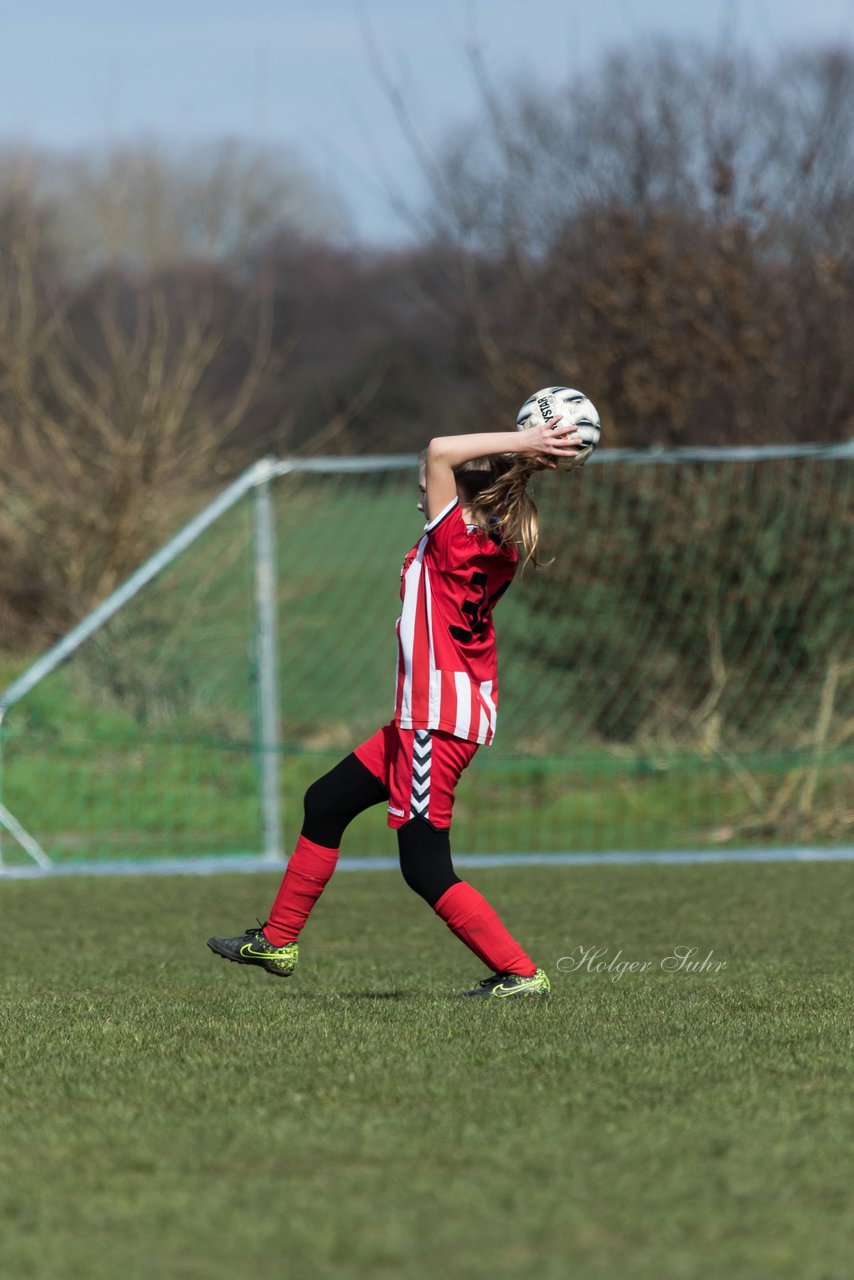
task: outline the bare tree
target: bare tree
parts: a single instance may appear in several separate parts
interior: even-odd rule
[[[433,231],[452,253],[460,341],[469,369],[488,384],[494,410],[552,379],[584,386],[604,408],[608,441],[635,444],[847,438],[852,431],[854,314],[854,56],[845,52],[804,55],[767,69],[734,52],[717,55],[665,45],[652,56],[616,55],[583,89],[507,96],[473,60],[481,91],[480,119],[459,134],[431,174]],[[816,407],[808,416],[793,408],[806,402]]]
[[[149,142],[64,153],[8,149],[0,155],[0,191],[16,187],[28,190],[37,204],[51,206],[59,212],[53,228],[56,245],[74,275],[81,276],[108,265],[147,270],[197,259],[235,264],[285,229],[292,235],[338,239],[347,234],[348,219],[340,197],[307,168],[293,150],[257,147],[235,139],[204,144],[189,150]]]
[[[6,639],[25,637],[30,629],[57,631],[93,599],[106,593],[157,542],[174,520],[175,501],[188,502],[194,488],[211,482],[223,446],[259,395],[277,362],[270,341],[270,299],[262,285],[237,283],[222,269],[210,264],[133,271],[114,266],[82,281],[66,270],[51,243],[49,214],[35,203],[30,192],[11,192],[0,212],[0,523],[0,595],[6,599]],[[215,376],[218,363],[228,357],[232,375],[224,387]]]

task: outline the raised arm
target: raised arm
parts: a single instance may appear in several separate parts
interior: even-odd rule
[[[432,439],[427,452],[426,469],[426,512],[428,521],[433,520],[457,495],[454,468],[472,459],[500,454],[512,454],[541,457],[546,465],[555,466],[557,462],[549,460],[575,456],[584,443],[571,424],[564,425],[562,418],[554,418],[548,425],[534,426],[521,431],[490,432],[441,437]]]

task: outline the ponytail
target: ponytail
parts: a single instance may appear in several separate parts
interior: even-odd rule
[[[501,544],[516,546],[524,565],[531,563],[537,568],[540,564],[536,555],[539,538],[539,525],[537,507],[526,486],[532,475],[545,469],[545,463],[536,458],[517,458],[505,454],[470,461],[455,469],[455,475],[475,524]]]

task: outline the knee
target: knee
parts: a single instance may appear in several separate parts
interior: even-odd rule
[[[324,776],[310,785],[304,794],[304,815],[306,820],[322,818],[328,812],[331,796]]]
[[[345,830],[352,815],[342,811],[342,805],[334,784],[330,783],[329,775],[325,775],[310,785],[304,796],[304,813],[302,833],[309,839],[328,848],[338,848]]]
[[[387,788],[359,761],[355,754],[351,754],[310,786],[304,795],[304,819],[302,831],[307,838],[327,847],[337,848],[348,825],[358,814],[388,798]]]
[[[450,849],[450,836],[448,830],[435,828],[427,819],[417,818],[409,821],[398,832],[398,837],[401,872],[408,887],[421,896],[430,906],[434,906],[451,885],[458,882],[453,867]]]

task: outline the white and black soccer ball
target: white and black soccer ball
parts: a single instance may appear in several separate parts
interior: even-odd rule
[[[553,386],[539,390],[529,397],[521,407],[517,416],[517,429],[522,430],[534,426],[547,424],[554,417],[561,416],[564,423],[573,425],[587,447],[575,457],[560,465],[569,470],[583,464],[598,444],[601,436],[601,427],[598,411],[584,393],[578,390],[561,386]]]

